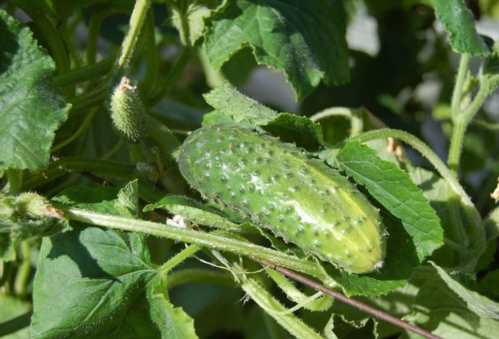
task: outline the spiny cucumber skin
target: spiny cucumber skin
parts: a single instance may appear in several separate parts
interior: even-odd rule
[[[385,253],[385,247],[382,226],[378,212],[358,190],[355,186],[333,169],[316,160],[309,159],[305,153],[292,145],[283,143],[272,137],[234,126],[219,125],[201,128],[190,135],[179,150],[178,158],[180,170],[188,182],[206,198],[218,201],[228,208],[237,212],[257,225],[268,229],[288,242],[294,243],[306,253],[314,255],[324,261],[328,261],[350,273],[366,273],[382,266]]]
[[[136,144],[146,133],[146,114],[144,105],[137,91],[136,87],[132,85],[130,79],[123,77],[117,87],[115,88],[111,97],[110,104],[111,118],[116,129],[129,141]]]

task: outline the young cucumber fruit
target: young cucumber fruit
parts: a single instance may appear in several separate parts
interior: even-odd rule
[[[201,128],[190,135],[181,147],[178,156],[180,170],[188,182],[206,198],[220,202],[224,206],[250,220],[257,225],[268,229],[276,235],[296,245],[305,252],[353,273],[366,273],[382,266],[385,252],[382,226],[378,212],[355,186],[333,169],[318,161],[309,158],[306,153],[291,145],[283,143],[272,137],[234,126],[217,125]]]

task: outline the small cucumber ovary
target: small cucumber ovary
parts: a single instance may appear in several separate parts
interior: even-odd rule
[[[181,147],[178,159],[181,172],[190,184],[208,199],[220,201],[229,208],[238,212],[258,225],[269,229],[276,235],[288,242],[294,243],[304,251],[353,273],[366,273],[378,268],[382,265],[385,252],[384,236],[378,212],[358,190],[355,186],[333,169],[318,161],[309,158],[305,152],[290,144],[285,144],[272,137],[235,126],[220,125],[204,127],[192,133]]]

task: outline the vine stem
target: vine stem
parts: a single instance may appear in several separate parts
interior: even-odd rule
[[[345,107],[331,107],[317,113],[311,116],[310,118],[313,122],[317,122],[323,119],[330,117],[337,116],[341,116],[345,117],[350,120],[351,128],[350,135],[354,136],[360,133],[363,129],[363,120],[359,113],[360,109],[358,110],[353,109]]]
[[[311,275],[319,279],[324,278],[324,274],[318,266],[312,262],[288,255],[268,248],[243,241],[234,239],[224,236],[216,235],[194,230],[181,228],[168,224],[157,223],[143,220],[128,218],[114,216],[76,208],[62,208],[63,213],[67,219],[82,222],[92,225],[134,232],[139,232],[156,236],[216,249],[250,257],[256,260],[264,260]]]
[[[462,98],[464,84],[468,70],[470,59],[470,55],[465,53],[461,55],[455,85],[453,90],[451,102],[451,106],[452,112],[457,112],[460,110],[460,106]]]
[[[437,339],[441,338],[417,326],[397,318],[385,312],[380,310],[354,299],[349,298],[337,291],[332,290],[307,277],[283,267],[277,266],[268,262],[264,262],[264,264],[292,279],[331,297],[343,303],[351,306],[376,318],[408,331],[415,333],[429,339]]]
[[[452,110],[452,118],[454,125],[451,140],[449,151],[448,160],[449,167],[455,172],[457,173],[462,152],[465,133],[469,125],[483,104],[490,93],[488,83],[481,82],[480,88],[472,101],[465,111],[461,112],[456,107],[456,111]]]
[[[118,69],[123,69],[128,67],[135,51],[137,44],[138,39],[140,35],[149,9],[151,4],[151,0],[136,0],[131,16],[130,21],[130,27],[128,32],[122,44],[121,53],[118,59],[117,66]]]
[[[89,128],[92,121],[96,113],[97,113],[98,107],[97,107],[93,109],[92,109],[90,113],[85,116],[80,126],[71,136],[52,147],[52,152],[55,152],[61,149],[70,144],[78,138]]]
[[[22,262],[19,268],[15,279],[14,288],[15,293],[22,298],[27,295],[27,289],[30,277],[31,271],[31,248],[29,243],[26,240],[21,243]]]

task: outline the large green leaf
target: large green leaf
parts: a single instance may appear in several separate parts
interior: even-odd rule
[[[466,53],[474,55],[485,55],[489,53],[489,50],[484,41],[478,34],[476,30],[472,12],[467,8],[464,0],[432,0],[437,17],[442,24],[449,35],[449,42],[454,51],[461,53]]]
[[[366,187],[370,194],[395,216],[401,220],[405,229],[412,239],[420,260],[422,260],[428,256],[436,249],[443,245],[443,230],[440,224],[440,220],[435,211],[424,196],[422,191],[411,180],[408,174],[403,171],[393,163],[383,160],[370,148],[357,142],[348,142],[340,151],[337,157],[340,167],[357,182]]]
[[[349,80],[349,71],[347,49],[345,38],[345,16],[341,1],[313,0],[306,1],[296,0],[238,0],[232,2],[222,11],[213,17],[211,29],[207,33],[205,44],[206,53],[213,66],[219,70],[237,51],[250,46],[258,64],[266,65],[283,73],[292,85],[299,99],[305,96],[324,79],[328,83],[340,84]]]
[[[0,144],[2,148],[0,155],[0,169],[10,168],[17,169],[35,169],[45,166],[48,162],[55,131],[66,118],[68,107],[62,98],[50,84],[50,76],[55,69],[52,59],[41,49],[33,38],[30,29],[23,26],[5,12],[0,10],[0,70]]]
[[[33,295],[34,311],[32,322],[32,334],[34,338],[84,337],[113,331],[122,326],[128,309],[136,297],[139,289],[154,273],[141,246],[137,246],[138,241],[113,231],[96,228],[86,228],[80,231],[73,231],[44,239],[40,252],[40,260],[35,278]]]
[[[415,273],[413,283],[420,289],[414,301],[412,298],[406,298],[406,302],[411,305],[412,313],[406,316],[406,320],[417,323],[429,330],[434,334],[446,338],[466,339],[483,338],[495,338],[499,330],[499,321],[497,321],[497,309],[499,305],[473,291],[466,288],[436,264],[431,267],[427,267]],[[408,333],[411,338],[420,338],[418,336]]]
[[[139,234],[131,233],[124,233],[92,227],[62,233],[44,240],[41,247],[37,272],[35,276],[33,292],[34,310],[32,321],[32,337],[37,338],[54,338],[67,337],[82,338],[90,336],[98,338],[115,332],[121,338],[133,322],[139,320],[129,312],[140,297],[141,290],[156,272],[152,266],[144,237]],[[60,203],[76,206],[113,214],[130,216],[129,209],[136,199],[136,183],[132,182],[118,193],[119,199],[111,200],[116,191],[88,185],[84,191],[82,186],[67,190],[56,200]]]

